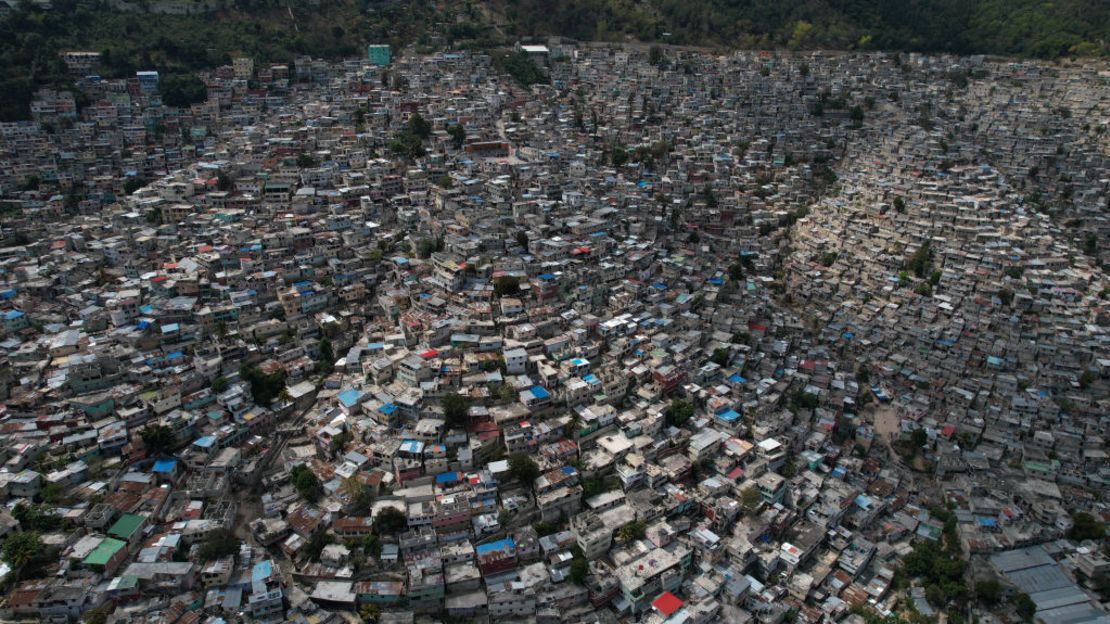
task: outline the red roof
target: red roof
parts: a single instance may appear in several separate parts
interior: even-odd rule
[[[669,592],[665,592],[652,602],[652,606],[665,616],[669,617],[676,611],[683,606],[683,602],[678,598]]]
[[[430,349],[420,354],[420,357],[424,359],[428,359],[436,357],[440,353],[434,349]]]

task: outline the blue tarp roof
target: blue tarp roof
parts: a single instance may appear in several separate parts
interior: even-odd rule
[[[530,390],[534,397],[538,399],[543,399],[551,397],[548,391],[541,386],[535,385]]]
[[[386,403],[388,404],[381,405],[378,409],[379,412],[386,415],[390,415],[394,413],[397,409],[395,405],[391,403]]]
[[[19,310],[11,310],[6,312],[4,316],[5,320],[13,320],[24,316],[23,312]]]
[[[721,413],[717,414],[717,417],[725,421],[730,422],[734,421],[739,418],[740,414],[733,410],[729,409]]]
[[[160,459],[156,461],[153,467],[153,473],[172,473],[176,467],[177,459],[168,458],[166,459]]]
[[[728,377],[729,381],[733,383],[743,383],[748,380],[742,376],[738,374],[733,374]]]
[[[481,555],[500,550],[510,550],[515,548],[515,544],[512,538],[505,538],[503,539],[476,546],[475,550],[478,555]]]
[[[440,484],[447,483],[459,481],[461,478],[461,472],[453,471],[441,473],[436,475],[435,482]]]
[[[197,439],[193,444],[200,447],[205,448],[211,447],[216,441],[213,436],[204,436]]]

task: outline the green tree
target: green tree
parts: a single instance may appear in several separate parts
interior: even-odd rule
[[[681,398],[675,397],[672,401],[666,415],[668,424],[678,427],[686,423],[693,415],[695,411],[694,406],[689,402]]]
[[[1013,602],[1017,614],[1026,622],[1032,622],[1036,611],[1036,603],[1025,593],[1019,593],[1014,597]]]
[[[633,521],[624,525],[619,529],[618,534],[619,539],[623,541],[629,541],[643,539],[646,533],[646,524],[641,521]]]
[[[377,621],[381,614],[380,606],[372,603],[364,603],[359,608],[359,614],[364,623],[373,623]]]
[[[165,425],[157,424],[144,428],[140,433],[141,437],[146,448],[151,455],[167,455],[172,453],[176,449],[177,443],[176,437],[172,429]]]
[[[1002,593],[1002,586],[996,579],[985,580],[977,581],[974,586],[974,590],[977,600],[986,606],[991,607],[997,605],[1000,601]]]
[[[515,276],[511,276],[507,275],[496,278],[494,282],[494,294],[499,297],[511,296],[520,293],[520,280]]]
[[[916,448],[924,448],[928,443],[929,438],[924,428],[917,428],[911,434],[911,441]]]
[[[0,554],[16,573],[18,578],[22,578],[45,553],[45,548],[38,534],[32,531],[21,531],[7,537]]]
[[[517,453],[509,456],[509,471],[511,475],[523,484],[531,488],[535,480],[539,476],[540,472],[539,467],[531,457],[525,453]]]
[[[322,488],[319,480],[313,471],[303,464],[299,464],[291,470],[291,482],[301,497],[311,503],[317,502],[322,494]]]
[[[730,353],[728,349],[718,347],[720,348],[715,348],[710,358],[710,361],[717,364],[722,367],[726,367],[730,359]]]
[[[229,384],[228,380],[222,376],[218,376],[212,380],[210,388],[213,392],[218,394],[224,392],[227,388]]]
[[[198,554],[199,558],[203,561],[210,561],[236,555],[238,554],[241,542],[234,534],[233,532],[225,528],[220,528],[210,532],[205,538],[201,545]]]
[[[584,585],[586,580],[589,576],[590,570],[588,562],[584,557],[577,556],[572,559],[569,571],[569,577],[572,582],[577,585]]]
[[[470,400],[468,398],[456,393],[449,393],[443,397],[442,402],[445,420],[450,427],[459,427],[463,426],[467,423],[470,404]]]
[[[408,522],[407,517],[404,513],[392,506],[386,506],[377,513],[374,517],[372,525],[374,532],[380,535],[393,535],[400,532],[407,527]]]
[[[85,611],[83,618],[84,624],[106,624],[109,613],[105,607],[98,607]]]
[[[452,141],[452,146],[456,149],[460,149],[464,146],[466,138],[466,132],[462,124],[457,123],[447,126],[447,132]]]
[[[1104,538],[1106,534],[1105,524],[1089,513],[1085,512],[1076,512],[1071,518],[1073,525],[1068,532],[1068,537],[1073,540],[1079,541],[1090,540],[1100,540]]]
[[[757,509],[762,504],[763,499],[756,487],[752,486],[741,490],[741,503],[746,510],[753,511]]]

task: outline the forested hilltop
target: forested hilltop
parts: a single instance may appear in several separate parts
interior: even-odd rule
[[[724,47],[814,49],[872,49],[993,54],[1043,58],[1079,55],[1106,55],[1110,47],[1110,3],[1105,0],[741,0],[443,0],[321,0],[317,2],[264,0],[54,0],[48,11],[26,1],[0,20],[0,120],[27,118],[32,91],[42,85],[69,86],[72,82],[58,53],[72,49],[102,52],[102,73],[108,76],[129,75],[141,68],[161,71],[168,104],[184,104],[204,95],[192,72],[228,63],[233,55],[249,55],[260,61],[291,61],[299,55],[335,58],[360,54],[365,43],[413,44],[428,50],[440,45],[468,48],[502,47],[523,36],[558,35],[584,40],[641,41]]]

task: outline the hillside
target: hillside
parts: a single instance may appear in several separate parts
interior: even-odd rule
[[[0,20],[0,120],[25,119],[33,89],[43,85],[67,86],[71,81],[57,53],[66,50],[92,50],[104,53],[103,73],[112,76],[128,75],[141,68],[155,68],[168,77],[172,103],[186,103],[203,93],[189,76],[194,71],[227,63],[233,55],[246,54],[263,61],[291,61],[300,54],[329,58],[357,55],[366,42],[413,43],[429,48],[436,39],[451,46],[484,48],[505,45],[522,36],[559,35],[585,40],[632,40],[727,47],[878,49],[982,53],[1049,58],[1073,54],[1105,54],[1110,47],[1110,4],[1102,0],[1058,0],[1052,3],[1029,0],[840,0],[559,0],[427,1],[339,0],[281,3],[276,0],[189,0],[119,3],[85,0],[55,0],[51,12],[25,5]],[[175,9],[195,10],[190,14],[152,14]],[[135,6],[128,12],[110,7]]]

